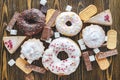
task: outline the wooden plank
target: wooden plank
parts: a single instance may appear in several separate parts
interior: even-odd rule
[[[81,61],[79,66],[77,69],[77,71],[68,76],[64,76],[60,77],[48,71],[45,75],[42,75],[38,73],[33,73],[32,76],[33,76],[35,80],[119,80],[120,78],[120,72],[119,67],[120,69],[120,62],[119,64],[120,59],[120,55],[115,56],[117,57],[113,57],[109,59],[111,65],[109,69],[105,71],[101,71],[99,68],[99,67],[96,62],[93,62],[93,71],[87,72],[85,66],[83,59],[81,57]],[[93,4],[97,6],[98,10],[98,12],[100,12],[108,8],[110,8],[111,12],[112,12],[113,20],[113,26],[112,24],[111,28],[117,30],[118,34],[118,42],[117,46],[118,52],[120,52],[119,48],[120,48],[120,28],[120,10],[119,12],[120,6],[120,0],[48,0],[48,4],[47,2],[49,8],[53,8],[58,9],[64,12],[67,5],[70,5],[74,8],[71,10],[79,14],[80,10],[81,10],[86,7],[90,4]],[[9,67],[11,66],[7,65],[7,60],[8,62],[11,58],[16,59],[20,54],[20,49],[16,51],[16,54],[12,55],[9,54],[3,46],[2,48],[2,33],[0,33],[0,75],[0,80],[25,80],[25,74],[20,69],[15,66]],[[15,11],[19,11],[20,12],[28,8],[27,1],[28,0],[0,0],[0,11],[1,9],[0,16],[0,32],[3,30],[3,23],[6,22],[8,23],[13,15]],[[39,8],[39,0],[31,0],[31,4],[32,8]],[[38,64],[36,65],[42,66],[41,62],[41,58],[39,61],[36,61],[32,64]],[[77,41],[80,37],[79,35],[75,36],[71,38],[77,42]],[[103,29],[107,31],[110,28],[105,28]],[[47,43],[46,46],[48,46]],[[7,52],[4,52],[5,51]]]

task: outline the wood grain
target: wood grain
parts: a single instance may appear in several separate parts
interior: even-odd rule
[[[25,80],[25,74],[19,69],[18,69],[15,65],[11,67],[6,63],[11,59],[16,59],[20,54],[20,49],[18,49],[14,55],[10,55],[3,45],[2,40],[3,35],[7,35],[5,34],[7,33],[3,32],[4,28],[4,23],[8,23],[13,15],[15,11],[21,12],[22,11],[29,8],[39,8],[39,0],[0,0],[0,80]],[[101,71],[99,67],[96,62],[93,62],[93,71],[87,72],[85,66],[85,65],[82,58],[79,66],[77,70],[77,71],[72,74],[68,76],[62,76],[62,77],[55,75],[52,73],[48,71],[45,75],[33,72],[30,76],[35,78],[33,79],[36,80],[119,80],[120,78],[120,54],[116,55],[118,56],[110,57],[109,60],[111,64],[110,68],[104,71]],[[65,11],[65,7],[68,5],[72,5],[73,9],[71,10],[75,12],[78,14],[80,11],[81,10],[90,4],[93,4],[97,6],[98,10],[98,12],[100,12],[106,9],[110,8],[110,9],[112,13],[113,21],[113,26],[112,24],[111,28],[117,30],[118,34],[118,38],[117,47],[119,53],[120,51],[120,30],[119,32],[120,28],[120,0],[48,0],[47,4],[49,8],[53,8],[58,9],[62,11]],[[38,64],[36,65],[42,66],[41,63],[41,59],[38,61],[36,61],[32,64]],[[71,38],[77,42],[77,40],[81,37],[78,35],[74,37]],[[110,28],[104,28],[106,31]],[[46,48],[48,45],[49,44],[45,44]]]

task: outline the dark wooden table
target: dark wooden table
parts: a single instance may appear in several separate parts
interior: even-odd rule
[[[17,50],[15,54],[11,55],[9,54],[3,46],[2,42],[3,32],[2,34],[3,28],[3,24],[4,22],[8,23],[13,15],[15,11],[21,12],[22,11],[26,9],[28,9],[28,5],[30,2],[31,7],[34,8],[39,8],[39,1],[41,0],[31,0],[31,3],[30,0],[0,0],[0,80],[25,80],[25,76],[24,72],[23,72],[14,65],[15,66],[10,67],[7,63],[11,58],[16,59],[20,54],[20,49]],[[76,72],[72,73],[71,75],[67,76],[60,77],[51,73],[52,72],[47,72],[47,73],[43,75],[35,72],[31,73],[31,76],[34,77],[34,80],[71,80],[119,80],[120,78],[120,55],[118,54],[117,56],[111,57],[110,56],[109,61],[111,65],[108,69],[104,71],[100,70],[100,69],[96,62],[93,62],[93,70],[89,72],[86,71],[85,65],[83,59],[81,59],[81,62]],[[110,28],[117,30],[118,34],[118,39],[117,48],[120,53],[119,47],[120,48],[120,11],[120,0],[48,0],[48,4],[47,2],[49,8],[53,8],[58,9],[62,11],[66,11],[65,10],[66,5],[70,5],[73,7],[72,11],[79,13],[82,9],[90,4],[93,4],[97,6],[98,10],[98,12],[100,12],[106,9],[110,8],[110,9],[112,13],[113,20],[113,24]],[[41,65],[41,59],[38,61],[34,62],[34,64]],[[78,38],[79,40],[79,35],[76,36],[71,38],[74,39],[76,42]],[[105,30],[107,28],[106,26]],[[47,44],[46,46],[48,46]]]

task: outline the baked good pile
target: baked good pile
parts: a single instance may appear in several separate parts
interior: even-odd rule
[[[101,70],[105,70],[109,68],[110,64],[107,58],[108,57],[113,56],[118,54],[116,47],[117,41],[117,33],[115,30],[111,29],[107,31],[107,35],[106,33],[102,26],[104,26],[108,27],[112,26],[112,16],[110,10],[111,9],[108,9],[102,12],[98,13],[97,12],[97,7],[94,5],[90,5],[84,9],[78,14],[72,11],[72,6],[68,5],[67,6],[64,12],[60,11],[61,10],[50,9],[46,9],[46,5],[47,1],[45,0],[40,0],[41,10],[33,8],[31,9],[25,10],[19,13],[15,12],[12,18],[8,24],[6,28],[6,32],[7,30],[11,36],[4,36],[3,39],[4,44],[6,48],[11,55],[18,54],[14,52],[19,48],[20,50],[20,55],[15,61],[12,59],[8,61],[9,66],[13,66],[14,64],[27,74],[31,73],[33,71],[38,72],[43,74],[47,71],[49,71],[57,75],[69,75],[77,70],[78,66],[80,65],[80,61],[81,57],[83,57],[87,72],[93,70],[92,65],[91,63],[96,60]],[[42,59],[41,63],[43,64],[43,68],[32,64],[35,60],[39,60],[41,57]],[[58,58],[58,56],[62,51],[66,52],[62,55],[66,54],[69,56],[65,59],[62,59]],[[77,42],[73,40],[72,41],[72,37],[77,35],[81,35],[82,36]],[[103,52],[99,49],[102,47],[106,47],[107,51]],[[39,34],[40,38],[33,37],[37,35],[38,36]],[[44,44],[46,43],[50,45],[46,47]],[[14,26],[15,25],[18,27],[14,28]],[[84,24],[88,24],[85,27]],[[21,34],[17,34],[18,31]]]

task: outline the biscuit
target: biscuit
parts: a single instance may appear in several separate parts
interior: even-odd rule
[[[107,48],[110,49],[115,49],[116,48],[117,40],[117,32],[114,30],[109,30],[107,33],[108,38],[107,43]]]
[[[79,13],[79,15],[81,19],[81,20],[85,21],[90,20],[88,19],[97,13],[97,9],[95,5],[90,5],[87,7]]]
[[[107,68],[111,65],[110,64],[107,58],[98,59],[95,55],[95,58],[101,70],[104,70],[109,69]]]
[[[16,66],[26,73],[27,74],[28,74],[33,70],[28,68],[25,66],[29,64],[29,63],[23,59],[21,58],[17,58],[16,62]]]

